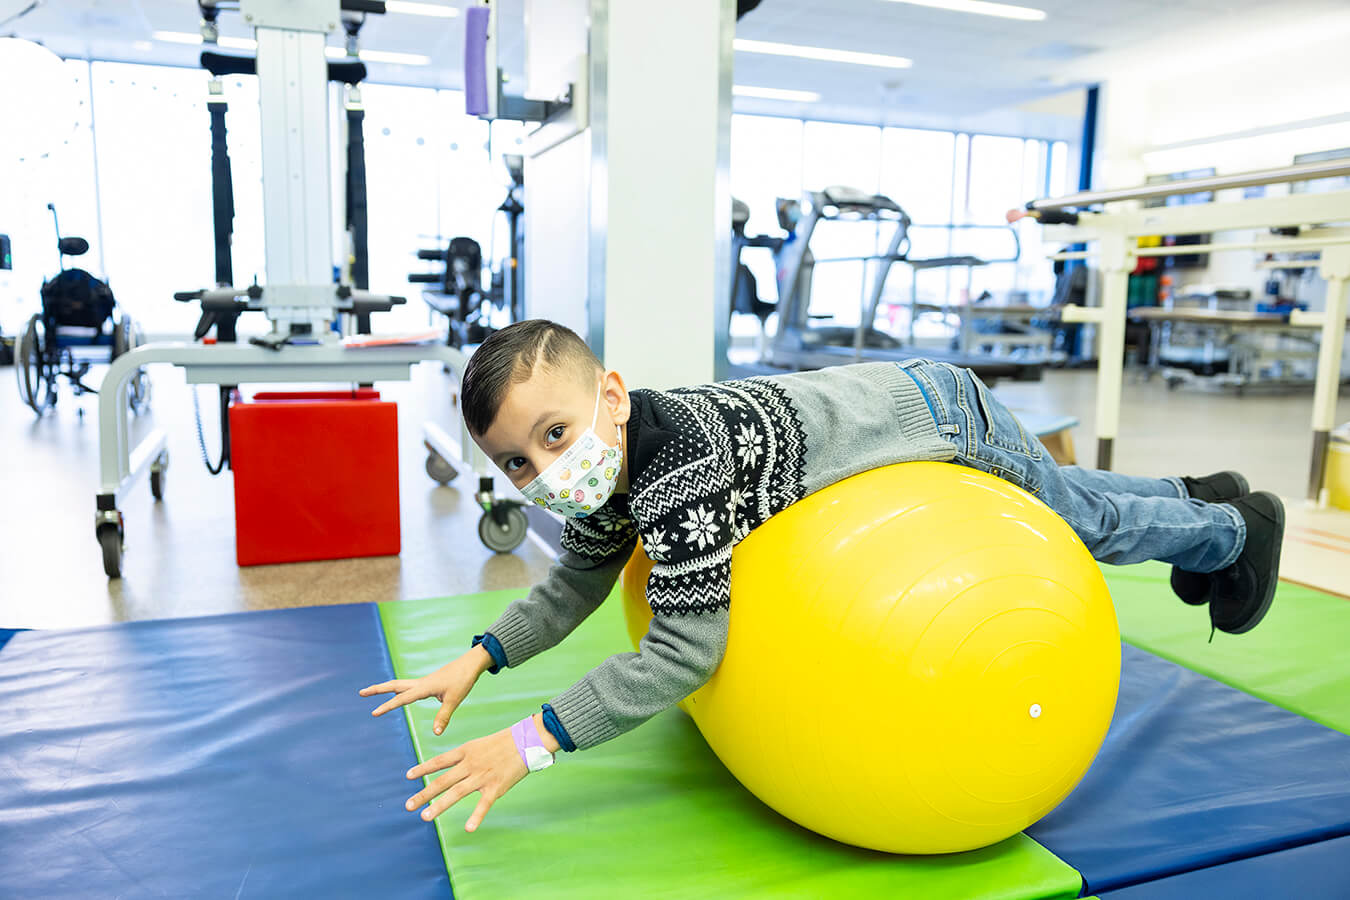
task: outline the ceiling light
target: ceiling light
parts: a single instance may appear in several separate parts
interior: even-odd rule
[[[1038,9],[982,0],[892,0],[890,1],[951,11],[1030,21],[1044,20],[1047,16],[1045,11]]]
[[[901,57],[870,53],[752,40],[737,38],[734,42],[734,49],[739,51],[872,66],[888,68],[908,68],[912,66],[912,60]]]
[[[732,95],[765,99],[804,102],[814,102],[820,100],[820,93],[808,91],[737,85],[733,85]]]
[[[430,58],[424,55],[389,51],[371,50],[359,50],[360,59],[365,62],[418,66],[430,65]],[[330,46],[326,48],[326,53],[329,58],[338,59],[346,59],[348,55],[343,48]]]
[[[197,45],[202,43],[202,38],[200,34],[175,32],[155,31],[152,36],[157,41],[182,44]],[[256,42],[252,39],[223,36],[218,39],[218,46],[230,49],[247,50],[256,50]]]
[[[385,4],[386,12],[442,18],[452,18],[460,14],[458,8],[422,2],[410,2],[410,0],[386,0]]]

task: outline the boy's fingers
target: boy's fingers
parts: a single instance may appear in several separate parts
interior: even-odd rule
[[[411,682],[400,679],[371,685],[358,691],[361,696],[367,696],[375,694],[394,692],[400,692],[407,689]]]
[[[459,766],[452,769],[445,774],[437,778],[408,800],[405,805],[410,812],[419,808],[469,776],[466,767]]]
[[[432,820],[450,808],[466,796],[478,790],[482,779],[476,775],[460,781],[444,793],[422,812],[422,818],[427,821]]]
[[[412,779],[420,777],[455,766],[465,757],[461,748],[457,748],[436,756],[415,766],[407,772],[407,778]]]
[[[457,704],[448,700],[443,702],[434,720],[433,727],[434,734],[440,735],[447,726]]]
[[[496,798],[485,789],[481,795],[480,799],[472,814],[466,823],[465,828],[466,832],[474,832],[479,826]]]
[[[389,711],[406,705],[426,696],[420,692],[411,690],[407,690],[384,702],[382,705],[372,712],[372,715],[379,716]]]

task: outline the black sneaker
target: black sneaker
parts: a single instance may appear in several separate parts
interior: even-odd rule
[[[1251,491],[1246,478],[1236,471],[1229,470],[1198,478],[1183,476],[1181,479],[1185,486],[1190,497],[1210,503],[1223,503],[1244,496]]]
[[[1210,614],[1213,627],[1232,634],[1243,634],[1255,627],[1269,610],[1277,584],[1285,517],[1282,501],[1274,493],[1258,492],[1231,502],[1246,522],[1247,534],[1243,550],[1233,565],[1213,575]]]
[[[1210,503],[1228,502],[1244,496],[1250,491],[1246,478],[1236,471],[1229,470],[1197,478],[1185,476],[1181,478],[1190,498]],[[1174,593],[1187,604],[1194,605],[1203,605],[1211,600],[1211,575],[1182,570],[1173,566],[1170,581]]]

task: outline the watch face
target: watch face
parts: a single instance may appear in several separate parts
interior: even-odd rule
[[[527,763],[527,769],[532,772],[547,768],[553,764],[555,760],[554,755],[542,747],[527,747],[525,751]]]

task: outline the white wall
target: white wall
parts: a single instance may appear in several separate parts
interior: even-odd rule
[[[588,338],[587,301],[588,297],[589,217],[590,179],[588,175],[591,147],[590,134],[583,132],[536,156],[527,156],[525,162],[525,205],[528,212],[524,218],[526,255],[525,268],[525,312],[527,317],[549,319],[560,323]]]

